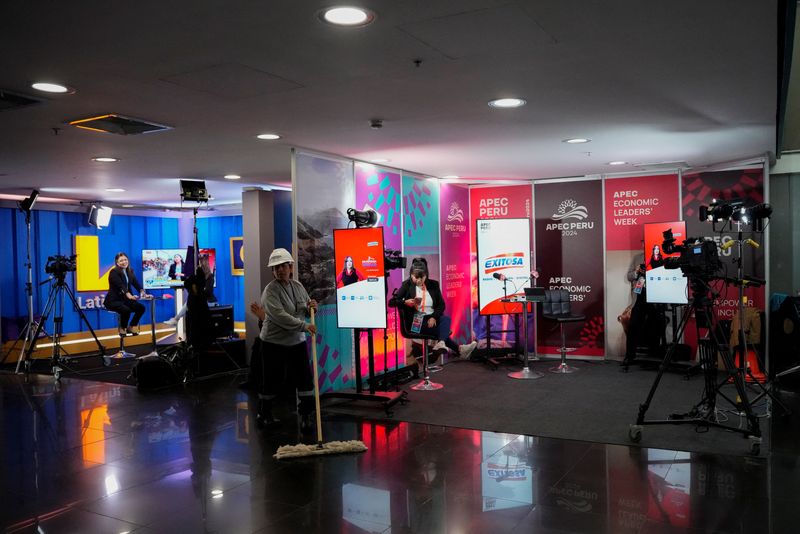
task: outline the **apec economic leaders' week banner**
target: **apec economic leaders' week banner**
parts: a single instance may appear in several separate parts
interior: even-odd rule
[[[503,298],[522,294],[524,288],[530,286],[530,254],[529,250],[530,236],[530,223],[526,217],[516,219],[477,219],[476,230],[478,254],[478,274],[479,308],[481,315],[495,315],[522,312],[521,305],[503,302]]]
[[[383,227],[372,228],[334,229],[334,241],[335,259],[337,268],[336,283],[337,320],[339,328],[386,328],[386,302],[384,274],[384,260]]]
[[[673,174],[654,176],[613,178],[605,180],[605,196],[606,244],[608,250],[641,250],[642,228],[645,223],[672,221],[679,217],[678,175]]]

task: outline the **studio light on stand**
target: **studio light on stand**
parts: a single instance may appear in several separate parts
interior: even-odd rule
[[[91,204],[87,216],[87,221],[89,225],[101,229],[106,227],[110,224],[110,220],[112,215],[113,209],[99,204]]]
[[[39,191],[34,189],[29,196],[18,203],[18,207],[25,217],[26,231],[26,260],[25,265],[27,272],[27,276],[25,286],[26,299],[28,310],[28,319],[19,336],[18,341],[24,336],[23,346],[19,354],[15,372],[18,373],[24,355],[33,341],[33,333],[35,329],[33,310],[32,275],[31,250],[31,212],[39,195]],[[10,349],[7,355],[13,351]]]

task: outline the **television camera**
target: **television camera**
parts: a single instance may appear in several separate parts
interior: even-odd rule
[[[701,238],[687,238],[681,245],[677,245],[671,228],[663,232],[662,250],[668,254],[681,254],[676,257],[665,258],[664,263],[665,269],[680,269],[688,277],[697,277],[707,279],[713,278],[722,268],[722,263],[719,258],[717,246],[714,241]]]
[[[76,255],[67,256],[61,255],[48,256],[48,258],[45,266],[45,272],[52,275],[57,278],[62,279],[65,277],[66,273],[76,271]]]
[[[398,269],[402,269],[406,268],[407,264],[407,258],[401,255],[400,250],[386,249],[384,251],[384,265],[385,271],[388,271]]]

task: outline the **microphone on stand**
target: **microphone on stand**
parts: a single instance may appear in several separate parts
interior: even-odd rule
[[[493,273],[492,277],[493,276],[496,279],[502,281],[506,281],[506,276],[500,273]]]

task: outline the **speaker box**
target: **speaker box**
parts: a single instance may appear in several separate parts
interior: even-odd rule
[[[777,374],[800,364],[800,297],[787,297],[780,306],[779,310],[770,316],[770,376],[773,377]],[[780,378],[780,384],[789,385],[795,388],[800,387],[800,371]]]

